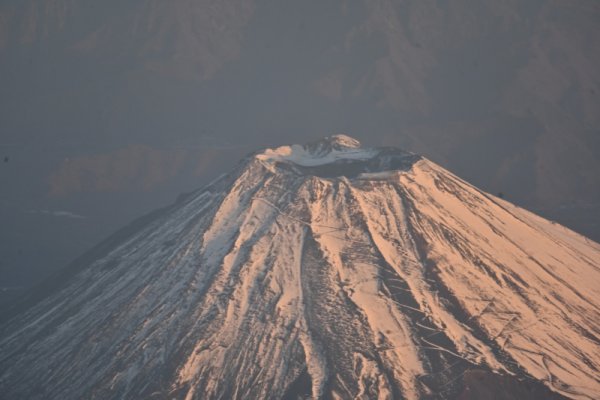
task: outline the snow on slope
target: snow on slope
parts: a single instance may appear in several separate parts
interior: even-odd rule
[[[305,146],[288,146],[252,155],[234,171],[167,210],[68,278],[37,304],[0,326],[0,392],[11,398],[49,399],[110,398],[242,399],[324,397],[344,399],[451,398],[459,393],[461,376],[471,367],[543,382],[550,390],[575,399],[600,399],[600,284],[600,246],[569,230],[480,191],[426,159],[394,149],[363,149],[352,137],[336,136]]]

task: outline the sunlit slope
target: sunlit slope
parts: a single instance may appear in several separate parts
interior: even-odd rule
[[[472,369],[512,377],[529,385],[545,384],[547,389],[574,399],[600,398],[598,371],[600,367],[600,246],[562,227],[480,191],[426,159],[395,149],[364,149],[352,138],[336,136],[305,146],[287,146],[250,155],[235,171],[188,197],[69,278],[42,301],[2,326],[0,346],[0,391],[12,398],[48,399],[109,398],[253,399],[306,398],[372,399],[464,398],[465,377]]]

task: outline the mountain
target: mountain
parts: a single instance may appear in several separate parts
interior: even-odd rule
[[[600,3],[596,0],[503,1],[366,0],[289,3],[271,0],[148,0],[141,2],[74,0],[2,0],[0,8],[0,158],[9,157],[9,163],[0,163],[0,255],[0,281],[3,287],[29,287],[128,221],[168,202],[175,194],[193,190],[229,168],[226,161],[271,143],[296,143],[299,138],[317,139],[331,131],[369,132],[359,139],[373,146],[389,145],[411,149],[444,166],[485,191],[502,194],[511,201],[600,241],[600,18]],[[67,210],[88,218],[75,221],[33,211]]]
[[[592,399],[600,397],[600,245],[474,187],[424,157],[393,148],[363,148],[357,140],[337,134],[314,143],[269,149],[249,155],[229,174],[120,231],[36,291],[18,308],[6,311],[0,330],[0,392],[7,399],[286,399],[309,398],[340,399],[487,399],[555,398]]]

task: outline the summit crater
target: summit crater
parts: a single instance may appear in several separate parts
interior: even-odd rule
[[[282,146],[274,149],[267,149],[253,156],[269,168],[279,168],[280,170],[291,171],[301,175],[317,176],[325,178],[333,178],[337,177],[356,178],[393,176],[395,172],[407,170],[416,162],[424,158],[418,155],[397,148],[387,147],[363,147],[359,141],[346,135],[338,134],[303,145]]]

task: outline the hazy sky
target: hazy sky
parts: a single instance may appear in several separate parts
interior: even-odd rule
[[[64,0],[7,0],[0,4],[0,213],[0,286],[28,285],[60,267],[132,219],[173,201],[178,194],[194,189],[232,167],[243,155],[260,147],[303,142],[342,131],[370,145],[393,145],[419,152],[491,193],[502,192],[508,200],[558,219],[600,240],[600,5],[596,0],[530,1],[473,1],[385,0],[300,2],[226,0],[222,1],[156,0],[126,4],[118,1]]]

